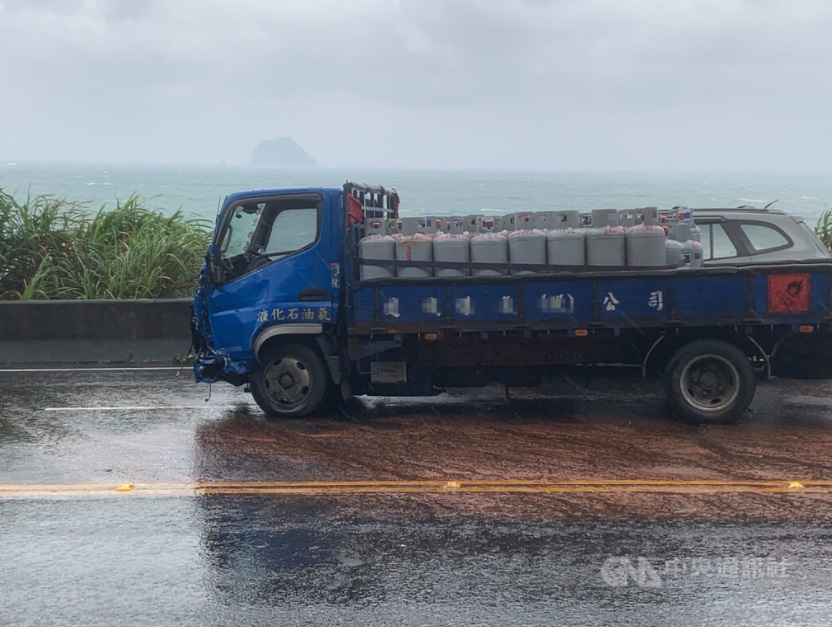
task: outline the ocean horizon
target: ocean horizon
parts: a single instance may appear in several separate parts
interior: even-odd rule
[[[213,219],[224,196],[235,191],[282,187],[339,186],[347,180],[394,188],[402,195],[402,215],[430,214],[441,215],[572,209],[587,211],[597,208],[670,207],[678,205],[700,207],[763,206],[774,201],[773,207],[804,216],[812,224],[832,202],[832,174],[816,172],[711,172],[546,170],[373,168],[340,166],[291,169],[233,165],[172,165],[24,162],[0,161],[0,187],[17,197],[48,195],[86,203],[92,209],[113,205],[135,194],[143,198],[145,205],[169,213],[180,209],[189,216]]]

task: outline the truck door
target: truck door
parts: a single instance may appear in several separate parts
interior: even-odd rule
[[[254,357],[253,344],[260,333],[268,326],[293,324],[324,325],[334,320],[333,302],[337,302],[337,264],[331,263],[331,228],[324,195],[317,193],[285,193],[254,196],[233,197],[228,200],[220,219],[212,248],[213,264],[217,269],[207,294],[207,302],[215,349],[239,360],[250,360]]]

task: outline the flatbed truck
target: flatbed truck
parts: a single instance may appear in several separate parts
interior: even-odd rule
[[[753,401],[758,377],[771,377],[788,352],[793,363],[803,354],[824,357],[832,335],[832,259],[690,269],[668,268],[540,268],[536,273],[487,276],[361,279],[361,264],[379,265],[358,256],[367,216],[395,219],[399,216],[399,195],[393,190],[347,182],[343,187],[255,190],[230,194],[221,206],[194,300],[192,324],[196,380],[246,386],[266,415],[279,418],[318,415],[350,395],[429,396],[446,390],[500,383],[509,386],[535,386],[549,375],[585,365],[620,365],[636,367],[644,378],[661,377],[673,413],[690,422],[718,424],[737,420]]]

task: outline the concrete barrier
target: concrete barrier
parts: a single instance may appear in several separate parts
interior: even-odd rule
[[[0,363],[9,364],[34,363],[169,362],[186,353],[190,342],[190,299],[138,300],[40,301],[0,301]]]

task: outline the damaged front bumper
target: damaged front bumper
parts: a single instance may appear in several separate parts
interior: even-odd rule
[[[197,382],[210,383],[215,383],[219,381],[224,381],[236,386],[244,385],[248,382],[250,370],[249,364],[243,361],[236,361],[223,354],[211,351],[197,356],[194,365],[194,377]]]

